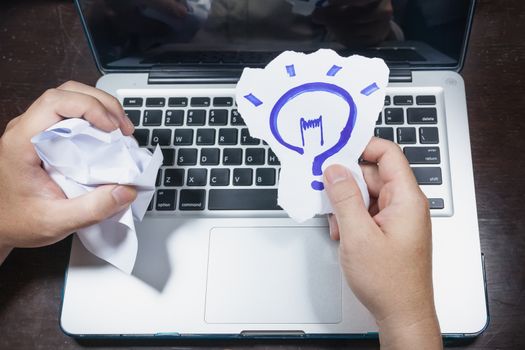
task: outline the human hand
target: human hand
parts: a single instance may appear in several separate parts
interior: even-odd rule
[[[68,82],[55,89],[48,90],[33,103],[26,112],[10,121],[0,140],[0,203],[0,264],[13,247],[36,247],[51,244],[60,240],[80,228],[89,226],[115,214],[129,205],[136,198],[136,191],[132,187],[117,185],[109,185],[101,186],[89,193],[73,199],[67,199],[62,191],[41,166],[41,162],[30,140],[35,135],[65,118],[84,118],[100,129],[108,132],[120,128],[124,135],[132,135],[134,128],[117,100],[105,92],[77,82]]]
[[[371,203],[369,211],[364,205],[360,191],[350,171],[339,165],[332,165],[324,171],[325,188],[334,210],[334,215],[329,218],[331,238],[340,240],[340,262],[348,283],[357,297],[374,316],[378,325],[381,347],[385,349],[442,349],[442,342],[433,299],[431,223],[427,199],[420,189],[404,155],[398,146],[389,141],[373,138],[366,148],[362,157],[368,163],[361,166],[371,197]]]
[[[316,8],[312,15],[312,21],[326,26],[329,31],[331,31],[339,42],[349,48],[360,48],[375,45],[385,40],[389,35],[391,31],[390,20],[392,19],[393,11],[391,0],[328,0],[326,6]]]

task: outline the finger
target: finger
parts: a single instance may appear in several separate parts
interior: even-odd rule
[[[384,183],[380,177],[378,168],[377,164],[369,163],[361,163],[360,166],[363,173],[364,179],[367,185],[368,190],[371,196],[377,198],[384,184]]]
[[[31,137],[55,124],[65,118],[81,118],[83,117],[96,127],[104,131],[109,132],[118,128],[118,125],[109,114],[103,104],[98,100],[92,96],[80,93],[55,89],[51,89],[46,92],[34,102],[23,116],[24,124],[24,132],[27,136]]]
[[[336,216],[332,214],[330,214],[328,215],[328,219],[330,238],[333,240],[338,240],[340,239],[339,228]]]
[[[349,170],[340,165],[333,165],[324,170],[324,181],[326,192],[336,216],[341,240],[346,236],[349,238],[354,235],[360,235],[369,231],[369,227],[373,226],[373,221],[368,212],[363,201],[361,192],[353,176]]]
[[[121,105],[117,99],[104,91],[75,81],[68,81],[57,88],[63,90],[81,93],[86,95],[90,95],[100,101],[114,118],[124,135],[131,135],[134,131],[134,127],[132,123],[126,115]]]
[[[136,191],[133,187],[118,185],[107,185],[101,186],[90,192],[78,197],[72,199],[56,200],[49,205],[49,215],[55,219],[55,224],[58,232],[66,235],[79,229],[85,227],[95,224],[111,216],[128,207],[136,199]]]
[[[403,184],[416,185],[415,178],[406,158],[399,147],[395,143],[375,137],[373,137],[363,152],[362,158],[368,162],[377,163],[379,175],[380,179],[385,183],[393,181]]]

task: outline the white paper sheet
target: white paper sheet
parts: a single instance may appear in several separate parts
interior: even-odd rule
[[[84,245],[90,252],[127,273],[131,273],[137,254],[137,238],[135,230],[134,220],[141,221],[154,194],[156,177],[163,160],[162,153],[158,145],[153,154],[147,150],[140,148],[134,138],[123,135],[118,129],[110,133],[99,130],[83,119],[74,118],[61,121],[36,136],[31,140],[49,175],[61,188],[69,199],[93,190],[99,185],[114,184],[133,185],[137,190],[137,198],[129,208],[118,213],[100,223],[77,231],[78,236]]]
[[[332,50],[322,49],[310,54],[287,51],[278,56],[263,69],[245,68],[236,88],[236,98],[239,111],[247,125],[251,136],[265,140],[281,161],[281,169],[278,191],[278,203],[295,221],[302,222],[318,214],[331,213],[332,209],[322,185],[322,171],[331,164],[341,164],[350,169],[356,178],[367,206],[369,205],[369,196],[362,172],[358,164],[358,159],[373,135],[375,123],[384,104],[385,88],[388,82],[389,70],[383,60],[376,58],[371,59],[360,56],[342,57]]]

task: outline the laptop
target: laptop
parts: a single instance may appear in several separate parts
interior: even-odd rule
[[[251,137],[236,107],[234,87],[244,67],[262,67],[284,50],[312,52],[320,48],[332,48],[342,55],[358,54],[383,58],[392,69],[383,112],[378,116],[375,135],[400,144],[430,205],[433,231],[433,276],[437,313],[444,336],[467,337],[479,335],[488,324],[484,270],[479,237],[464,83],[458,72],[463,64],[474,7],[473,0],[432,2],[423,0],[385,1],[374,7],[354,7],[350,1],[335,11],[328,2],[292,0],[245,1],[239,0],[138,1],[75,0],[97,66],[103,74],[96,86],[118,98],[136,128],[135,136],[142,147],[151,148],[161,145],[165,161],[158,175],[156,192],[144,220],[136,225],[139,245],[135,268],[130,276],[90,254],[74,236],[65,283],[60,323],[64,333],[76,337],[109,337],[113,336],[243,338],[259,337],[322,338],[377,336],[375,320],[347,286],[338,262],[338,243],[329,239],[326,216],[318,216],[300,225],[293,221],[276,205],[279,160],[264,142]]]

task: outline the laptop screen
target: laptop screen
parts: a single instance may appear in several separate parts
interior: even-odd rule
[[[472,13],[474,0],[227,0],[76,0],[99,67],[104,71],[127,70],[148,71],[152,66],[181,65],[226,66],[261,66],[268,62],[280,52],[288,49],[309,52],[322,48],[331,48],[343,55],[360,54],[371,57],[381,57],[391,65],[409,66],[416,69],[446,68],[453,69],[461,65],[466,40]]]

